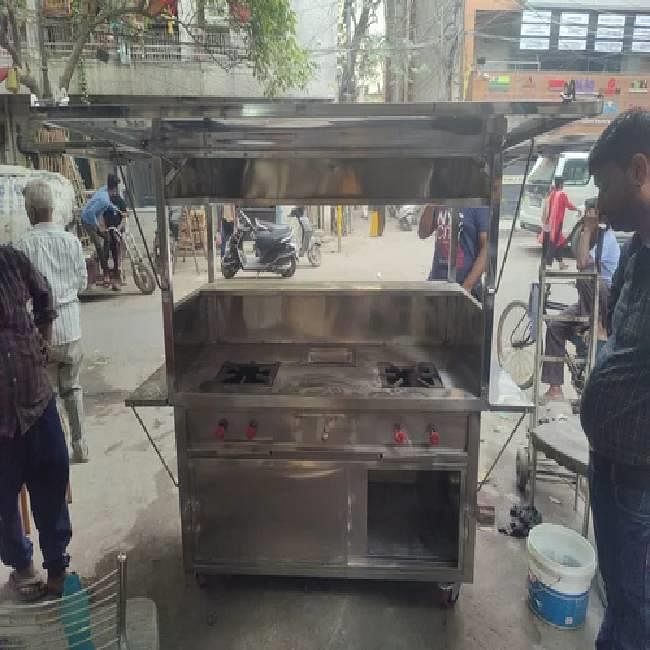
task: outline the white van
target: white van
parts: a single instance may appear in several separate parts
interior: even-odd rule
[[[541,232],[541,218],[543,201],[556,177],[562,177],[564,181],[564,189],[571,202],[579,209],[583,211],[585,200],[597,196],[598,192],[588,168],[589,152],[565,152],[557,155],[540,155],[534,165],[528,177],[520,211],[520,222],[521,228],[537,233]],[[567,238],[573,230],[578,220],[578,212],[566,210],[563,231]]]

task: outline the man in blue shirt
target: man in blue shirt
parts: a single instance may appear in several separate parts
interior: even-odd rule
[[[481,277],[486,268],[487,256],[487,234],[489,222],[489,207],[465,208],[461,210],[458,239],[456,265],[456,281],[476,298],[481,301]],[[421,239],[425,239],[436,232],[432,269],[427,280],[446,280],[448,276],[448,265],[451,237],[451,212],[448,208],[428,206],[421,217],[418,233]]]
[[[596,644],[597,650],[637,650],[650,648],[650,111],[633,110],[622,114],[610,123],[591,150],[589,165],[599,191],[598,205],[616,231],[635,232],[634,237],[622,252],[618,268],[613,277],[610,295],[611,333],[590,374],[581,399],[581,422],[590,444],[590,493],[599,563],[607,596],[607,606]]]
[[[588,203],[577,248],[575,252],[578,271],[597,269],[599,276],[599,330],[596,337],[601,340],[606,339],[606,319],[609,291],[614,273],[619,265],[620,248],[613,230],[606,224],[604,229],[599,226],[599,213],[595,206],[595,199],[592,205]],[[545,355],[556,357],[564,357],[566,350],[566,341],[571,340],[574,344],[579,357],[586,357],[587,347],[578,331],[580,325],[574,321],[554,321],[547,326],[546,334]],[[550,385],[544,396],[544,400],[560,400],[564,398],[562,388],[564,381],[564,362],[546,362],[542,366],[542,382]],[[579,301],[562,312],[563,316],[579,317],[591,315],[593,303],[593,282],[581,279],[578,283]]]
[[[120,214],[118,209],[110,199],[119,195],[119,180],[115,174],[108,174],[107,184],[98,189],[89,200],[82,210],[81,217],[84,228],[95,247],[104,277],[104,286],[109,287],[111,283],[108,261],[108,251],[105,245],[107,233],[103,218],[104,214],[108,213],[116,216]]]

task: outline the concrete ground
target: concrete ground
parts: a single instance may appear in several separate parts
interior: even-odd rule
[[[159,609],[162,648],[243,650],[400,649],[591,649],[603,610],[593,590],[586,628],[574,632],[557,631],[533,616],[526,606],[526,542],[498,534],[496,526],[480,528],[477,534],[474,584],[464,586],[456,609],[444,612],[434,607],[431,586],[421,584],[237,577],[215,580],[202,590],[182,570],[177,492],[130,410],[123,405],[124,396],[155,369],[163,360],[159,293],[149,296],[121,296],[82,304],[85,357],[83,373],[91,463],[72,467],[72,517],[75,533],[70,549],[74,569],[87,578],[99,576],[111,569],[118,549],[129,553],[129,594],[153,597]],[[415,232],[396,232],[391,223],[383,239],[365,237],[366,222],[359,222],[353,235],[343,240],[343,253],[336,253],[336,241],[325,245],[321,269],[301,265],[291,283],[306,279],[419,279],[427,276],[431,258],[432,241],[419,241]],[[539,252],[532,236],[517,232],[498,298],[498,311],[513,298],[527,298],[529,283],[535,278]],[[520,500],[514,484],[514,453],[523,442],[523,426],[481,493],[482,500],[496,505],[498,522],[506,521],[510,506]],[[583,511],[573,512],[573,491],[569,485],[540,483],[538,503],[546,521],[559,522],[579,530]],[[513,415],[494,413],[483,416],[481,442],[481,477],[492,462],[516,420]],[[141,409],[144,420],[176,474],[171,408]],[[178,262],[175,286],[177,298],[201,284],[205,276],[196,274],[192,259]],[[0,585],[9,573],[0,567]]]

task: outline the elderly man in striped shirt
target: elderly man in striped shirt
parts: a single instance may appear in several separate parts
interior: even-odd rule
[[[24,253],[33,265],[50,283],[58,316],[53,324],[48,370],[53,389],[63,401],[69,419],[73,462],[88,462],[88,450],[83,431],[84,423],[82,388],[80,382],[80,370],[83,357],[78,292],[87,286],[87,270],[81,245],[77,237],[65,231],[63,227],[52,222],[53,210],[53,199],[51,190],[46,181],[38,179],[29,182],[24,189],[25,207],[33,228],[15,244],[16,248]]]

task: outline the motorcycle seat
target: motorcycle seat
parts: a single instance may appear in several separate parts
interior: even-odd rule
[[[255,238],[258,243],[268,243],[279,240],[291,234],[291,229],[288,225],[270,230],[258,230],[256,234]]]
[[[265,221],[257,220],[256,224],[259,231],[264,231],[277,232],[286,230],[290,230],[290,226],[286,224],[276,224],[271,222]]]

